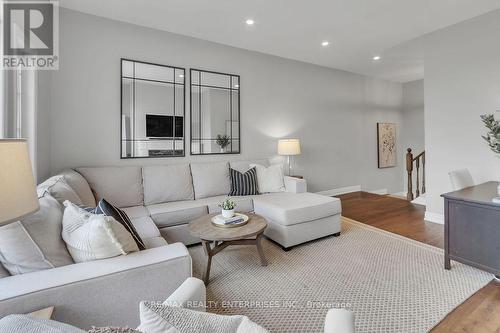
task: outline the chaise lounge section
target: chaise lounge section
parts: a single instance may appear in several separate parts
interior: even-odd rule
[[[320,238],[330,235],[339,236],[341,227],[340,220],[341,204],[339,199],[328,197],[306,192],[307,193],[282,193],[278,195],[265,195],[254,198],[254,209],[256,213],[265,217],[268,221],[268,227],[265,231],[265,235],[269,238],[280,244],[285,250],[289,250],[293,246]]]

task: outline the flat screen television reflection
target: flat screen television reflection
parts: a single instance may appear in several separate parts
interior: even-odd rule
[[[146,115],[146,136],[149,138],[174,138],[174,116],[154,115]],[[183,138],[183,127],[184,129],[183,117],[179,116],[175,116],[175,138]]]

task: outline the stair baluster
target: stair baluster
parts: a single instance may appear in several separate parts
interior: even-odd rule
[[[426,192],[425,181],[425,151],[421,152],[421,153],[414,157],[411,148],[408,147],[406,157],[406,167],[408,178],[408,183],[407,200],[411,201],[415,198]],[[413,191],[413,179],[414,163],[416,168],[416,176],[415,197]],[[422,166],[422,180],[420,177],[420,166]]]
[[[413,156],[411,148],[407,148],[406,161],[406,168],[408,176],[408,182],[407,199],[408,201],[412,201],[414,199],[413,194],[413,184],[412,180],[413,164]]]

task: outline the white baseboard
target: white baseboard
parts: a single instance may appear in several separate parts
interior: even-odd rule
[[[315,193],[327,196],[334,196],[349,193],[361,191],[361,185],[356,185],[352,186],[344,187],[333,189],[317,192]]]
[[[374,190],[366,191],[366,192],[374,194],[384,195],[388,194],[388,190],[386,189],[377,189],[379,190]]]
[[[444,215],[442,214],[426,211],[424,219],[427,221],[439,224],[444,224]]]

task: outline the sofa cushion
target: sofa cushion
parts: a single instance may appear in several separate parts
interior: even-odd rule
[[[244,172],[248,171],[251,167],[250,164],[258,164],[266,167],[269,166],[269,161],[266,159],[255,159],[255,160],[235,161],[230,161],[230,167],[240,172]]]
[[[251,212],[254,210],[253,203],[253,197],[257,196],[230,196],[229,198],[236,203],[235,212]],[[218,205],[228,196],[215,196],[217,197],[212,197],[195,200],[207,206],[209,214],[217,213],[221,213],[221,207]]]
[[[230,187],[229,164],[226,162],[215,162],[213,163],[195,164],[191,164],[191,170],[193,182],[195,197],[197,199],[220,195],[226,195],[230,192]]]
[[[167,241],[162,237],[160,236],[156,237],[154,237],[146,239],[145,240],[146,248],[149,249],[164,246],[168,245]]]
[[[37,193],[39,198],[43,197],[46,194],[50,194],[54,198],[61,204],[65,201],[68,200],[78,205],[82,205],[83,203],[81,199],[76,192],[66,181],[64,175],[56,175],[46,180],[42,183],[37,186]]]
[[[194,199],[190,201],[182,201],[151,205],[147,206],[152,219],[159,228],[187,223],[190,221],[201,216],[208,214],[207,205]]]
[[[152,166],[143,167],[142,173],[143,177],[144,195],[144,201],[145,205],[148,205],[173,201],[192,200],[194,199],[194,194],[189,164],[183,164],[181,165],[174,165]]]
[[[73,261],[61,237],[63,211],[62,207],[56,199],[47,194],[39,199],[40,209],[35,213],[19,221],[0,227],[0,260],[3,266],[13,275],[20,274],[72,264]]]
[[[170,226],[159,229],[162,237],[170,244],[180,242],[187,246],[189,245],[201,243],[201,239],[194,236],[190,233],[189,228],[189,224],[180,224],[178,225]]]
[[[131,219],[139,218],[144,217],[148,217],[150,214],[146,207],[141,205],[141,206],[126,207],[121,209],[128,215],[128,217]]]
[[[83,262],[114,257],[132,252],[140,251],[132,235],[127,231],[123,225],[116,221],[113,217],[97,214],[89,213],[68,201],[64,202],[65,208],[63,218],[63,225],[62,236],[72,257],[75,262]]]
[[[130,220],[141,237],[144,241],[149,238],[159,237],[160,236],[160,232],[158,228],[151,218],[148,216],[144,217],[134,218]]]
[[[314,220],[329,216],[335,215],[341,213],[341,204],[340,199],[312,193],[301,193],[297,194],[284,192],[280,193],[257,196],[254,197],[254,207],[255,213],[262,215],[266,218],[283,225],[291,225]]]
[[[142,239],[136,230],[133,224],[127,214],[122,210],[112,205],[104,199],[103,199],[98,202],[94,212],[96,214],[101,214],[112,217],[118,222],[124,226],[127,231],[131,234],[139,249],[140,250],[145,250],[146,247]]]
[[[79,173],[72,169],[67,169],[60,173],[64,178],[66,182],[76,193],[81,200],[83,205],[90,207],[96,207],[96,202],[94,196],[88,183],[86,179]]]
[[[142,205],[143,200],[142,172],[141,167],[85,167],[76,169],[79,173],[83,175],[88,182],[95,196],[96,200],[100,200],[104,198],[117,207],[128,207]]]

